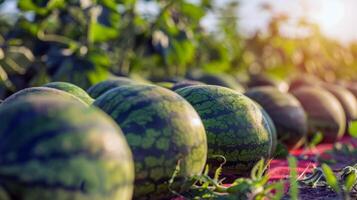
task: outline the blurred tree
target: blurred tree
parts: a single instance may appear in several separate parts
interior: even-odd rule
[[[156,80],[184,76],[189,70],[199,70],[208,73],[253,74],[265,73],[281,78],[287,78],[298,73],[308,73],[313,74],[327,81],[342,79],[352,80],[357,78],[357,44],[343,45],[338,42],[324,36],[316,25],[304,18],[295,20],[295,29],[306,32],[302,36],[292,37],[282,31],[291,21],[289,14],[276,13],[269,4],[262,4],[263,12],[268,12],[271,17],[265,32],[258,31],[250,37],[243,36],[240,31],[238,14],[239,2],[232,0],[220,7],[212,0],[73,0],[14,0],[19,11],[11,14],[0,14],[0,98],[25,87],[40,85],[49,81],[68,81],[86,88],[113,75],[124,75],[137,74]],[[206,14],[212,14],[218,18],[214,31],[207,31],[200,25]],[[157,10],[153,13],[144,13],[139,9],[149,4]],[[0,0],[0,7],[8,2]]]

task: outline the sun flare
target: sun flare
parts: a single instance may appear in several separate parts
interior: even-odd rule
[[[325,29],[329,31],[335,29],[339,24],[343,22],[345,15],[346,11],[344,2],[340,0],[325,0],[323,1],[319,1],[321,2],[318,10],[316,10],[312,16],[321,27],[321,28]]]

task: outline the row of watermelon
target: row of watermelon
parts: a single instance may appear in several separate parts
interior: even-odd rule
[[[130,199],[134,188],[134,199],[168,199],[171,195],[170,190],[183,191],[190,186],[188,178],[201,173],[207,159],[222,154],[227,160],[223,174],[245,175],[259,159],[273,156],[278,139],[290,148],[295,148],[302,144],[306,137],[308,126],[311,132],[324,131],[326,140],[332,141],[341,136],[345,125],[345,116],[340,104],[333,96],[319,88],[300,88],[292,93],[298,98],[271,87],[261,87],[250,90],[244,95],[229,88],[202,84],[198,82],[180,82],[174,85],[175,92],[151,84],[141,84],[126,78],[118,78],[102,82],[90,88],[87,92],[69,83],[50,83],[42,87],[24,89],[7,98],[0,106],[0,199]],[[180,172],[169,189],[168,181],[178,166]],[[215,168],[219,163],[214,159],[208,159],[208,164]],[[258,102],[263,108],[249,98],[251,98]]]

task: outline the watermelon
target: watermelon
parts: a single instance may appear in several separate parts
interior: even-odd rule
[[[202,120],[207,134],[209,164],[215,168],[218,162],[214,162],[214,155],[223,155],[227,161],[223,169],[223,174],[228,175],[247,175],[255,164],[262,158],[268,158],[272,153],[272,135],[269,123],[258,105],[247,97],[240,93],[224,87],[209,85],[199,85],[182,88],[175,91],[183,97],[195,108]]]
[[[261,105],[271,118],[276,127],[278,136],[278,140],[285,145],[288,149],[292,149],[300,147],[303,143],[306,137],[307,133],[307,120],[304,109],[296,98],[290,94],[284,93],[277,88],[266,86],[261,87],[257,87],[253,88],[245,93],[245,95],[254,100]]]
[[[239,84],[237,83],[233,77],[225,74],[220,74],[216,75],[210,74],[206,74],[201,76],[196,80],[206,84],[213,85],[221,86],[229,88],[235,90],[239,92],[244,92],[244,88]]]
[[[309,87],[305,86],[293,91],[292,93],[299,101],[303,107],[307,115],[308,123],[308,132],[309,136],[312,136],[318,132],[322,133],[324,137],[323,140],[324,142],[333,143],[338,139],[342,137],[345,131],[346,123],[346,119],[344,111],[342,106],[338,100],[332,94],[320,87]]]
[[[98,98],[98,97],[111,89],[125,85],[129,85],[134,84],[136,83],[132,80],[128,78],[124,77],[117,77],[112,79],[104,81],[103,81],[94,85],[87,90],[88,94],[93,98],[95,99]]]
[[[347,122],[349,122],[357,119],[357,101],[354,95],[348,90],[341,86],[330,84],[324,84],[323,87],[325,89],[332,94],[338,99],[342,106],[345,112]]]
[[[44,87],[47,87],[56,89],[64,91],[69,93],[75,96],[83,101],[89,105],[93,103],[94,101],[83,89],[73,84],[65,82],[52,82],[44,85]]]
[[[130,200],[133,192],[134,170],[132,155],[123,135],[120,129],[112,119],[98,109],[89,107],[79,102],[38,96],[31,96],[0,107],[0,184],[12,199],[31,200],[61,200],[65,199],[78,200],[92,200],[103,199],[108,200],[115,199]]]
[[[114,119],[119,124],[122,129],[133,152],[136,173],[134,195],[134,199],[167,199],[173,194],[169,191],[168,182],[179,163],[180,169],[176,183],[173,188],[177,191],[183,191],[187,188],[182,180],[201,173],[206,162],[207,148],[207,144],[205,132],[203,125],[197,113],[187,101],[177,94],[167,89],[153,85],[126,85],[111,90],[99,97],[93,104],[102,109]]]
[[[19,91],[13,94],[4,100],[2,104],[7,104],[15,101],[20,100],[26,97],[37,96],[47,97],[51,97],[59,99],[70,100],[78,102],[80,102],[87,105],[85,102],[73,95],[69,93],[56,89],[45,87],[33,87],[31,88],[27,88]]]
[[[177,90],[181,88],[195,85],[204,85],[204,83],[198,81],[188,80],[184,80],[179,82],[178,82],[173,85],[172,90],[174,90],[172,91]]]
[[[345,82],[347,83],[342,83],[341,85],[353,94],[356,99],[357,99],[357,83],[355,82]],[[348,126],[349,132],[350,134],[354,134],[351,132],[355,132],[351,129],[351,125],[356,123],[351,123],[353,122],[349,123],[349,128]],[[356,121],[355,119],[354,121]]]
[[[269,157],[273,157],[276,151],[278,142],[277,137],[277,131],[273,121],[267,112],[257,103],[258,107],[259,106],[265,120],[268,125],[269,130],[272,142],[270,153]]]
[[[349,90],[355,97],[356,99],[357,97],[357,83],[355,82],[351,82],[349,83],[343,84],[343,86]]]
[[[296,77],[290,81],[289,91],[291,91],[301,88],[299,87],[310,86],[317,86],[321,84],[321,81],[317,78],[314,76],[307,74],[303,74],[297,77]]]
[[[284,92],[288,91],[289,86],[288,85],[287,83],[283,81],[279,81],[268,76],[269,75],[261,74],[250,75],[250,79],[247,84],[247,85],[249,88],[265,86],[271,86],[277,88],[281,91]]]

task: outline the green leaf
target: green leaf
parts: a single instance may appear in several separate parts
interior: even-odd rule
[[[46,8],[48,9],[46,10],[51,10],[64,7],[65,3],[65,0],[50,0],[47,4]]]
[[[27,11],[34,11],[38,14],[43,14],[47,13],[47,12],[46,8],[41,8],[36,5],[32,0],[19,0],[17,5],[20,10]]]
[[[314,134],[312,139],[310,140],[309,145],[310,148],[314,147],[322,141],[323,137],[323,136],[322,132],[318,132]]]
[[[33,36],[37,36],[38,31],[39,33],[40,28],[39,24],[33,23],[30,22],[24,19],[20,19],[19,23],[22,28],[26,31],[33,35]]]
[[[345,187],[348,192],[350,192],[352,189],[357,183],[357,175],[356,173],[352,173],[348,175],[345,182]]]
[[[203,9],[199,6],[195,5],[191,3],[183,2],[185,3],[181,3],[181,10],[185,17],[186,16],[187,16],[194,20],[194,22],[198,22],[204,15],[205,13]]]
[[[284,158],[288,157],[289,153],[289,151],[287,147],[283,143],[279,142],[278,141],[277,145],[274,155],[275,158]]]
[[[263,176],[264,172],[264,159],[260,159],[255,165],[251,171],[251,179],[254,180],[260,179]]]
[[[89,41],[93,43],[107,41],[114,38],[118,36],[118,30],[100,24],[96,22],[92,22],[90,26],[89,33]]]
[[[116,10],[117,8],[117,3],[115,1],[111,0],[99,0],[98,3],[101,4],[102,4],[108,8],[110,8],[112,10]]]
[[[250,191],[251,187],[250,183],[245,180],[235,185],[231,186],[228,189],[227,187],[227,192],[232,194],[241,192],[245,192],[243,193]]]
[[[222,169],[222,165],[218,167],[215,172],[214,177],[214,181],[218,182],[219,181],[219,177],[221,176],[223,168]]]
[[[289,181],[290,183],[290,187],[289,191],[290,197],[292,200],[298,200],[298,195],[299,197],[298,191],[297,174],[297,161],[295,157],[289,155],[288,160],[290,171],[290,177]]]
[[[326,179],[327,184],[336,192],[339,193],[341,192],[340,189],[338,181],[335,175],[330,167],[326,164],[322,164],[322,169]]]
[[[181,161],[179,160],[176,165],[174,172],[173,172],[171,177],[169,181],[168,180],[169,186],[170,189],[172,185],[173,184],[175,179],[179,174],[181,167],[180,169],[180,165]]]
[[[90,21],[88,33],[88,41],[92,43],[103,42],[110,40],[118,36],[119,34],[119,30],[118,25],[120,21],[120,16],[116,11],[110,10],[104,7],[100,6],[96,6],[96,7],[91,8],[90,12],[91,18],[90,16]]]
[[[357,121],[353,121],[349,123],[349,126],[348,131],[351,136],[355,138],[357,138]]]
[[[274,190],[274,196],[270,199],[273,200],[278,200],[282,199],[282,198],[284,195],[284,183],[282,181],[278,181],[280,182],[273,183],[267,186],[266,189],[268,191]]]
[[[45,3],[45,1],[38,1],[34,2],[33,0],[19,0],[18,3],[18,8],[23,11],[33,11],[38,14],[41,15],[45,15],[49,13],[51,11],[55,9],[63,7],[65,5],[65,1],[63,0],[50,0],[44,5],[46,6],[41,5]]]

